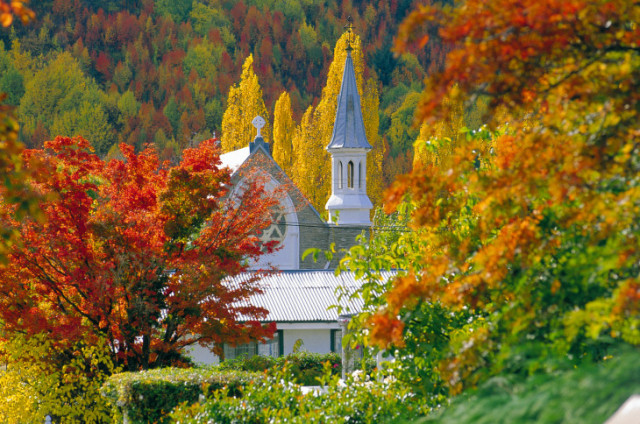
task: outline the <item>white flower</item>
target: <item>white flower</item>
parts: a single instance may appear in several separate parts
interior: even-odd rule
[[[390,375],[386,377],[385,377],[383,381],[385,385],[386,384],[390,384],[396,381],[396,378],[394,376]]]

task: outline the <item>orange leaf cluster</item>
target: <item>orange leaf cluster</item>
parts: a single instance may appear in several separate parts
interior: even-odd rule
[[[29,0],[17,0],[8,2],[0,0],[0,25],[4,27],[10,26],[13,22],[14,16],[19,18],[25,24],[34,19],[35,15],[33,11],[26,6]]]

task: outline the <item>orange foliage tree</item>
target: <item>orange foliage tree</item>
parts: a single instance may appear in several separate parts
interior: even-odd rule
[[[24,153],[26,165],[37,164],[30,182],[36,190],[46,196],[40,206],[47,219],[45,225],[30,219],[12,220],[10,206],[3,204],[2,219],[15,229],[21,242],[8,252],[8,263],[0,268],[0,312],[5,334],[44,334],[63,351],[80,345],[93,345],[106,338],[115,361],[132,370],[179,363],[184,348],[195,343],[214,345],[214,351],[221,354],[223,342],[236,343],[272,336],[274,325],[263,326],[258,321],[267,311],[250,305],[249,297],[260,290],[257,279],[233,287],[222,280],[246,270],[248,262],[275,248],[272,244],[263,244],[255,234],[270,224],[269,208],[277,201],[265,192],[259,181],[248,182],[239,190],[229,193],[229,170],[220,167],[219,152],[212,139],[204,142],[197,148],[184,150],[181,164],[168,169],[151,149],[135,154],[132,146],[120,145],[124,159],[105,162],[93,154],[87,140],[58,137],[46,143],[44,150],[29,150]]]
[[[434,26],[442,39],[451,46],[444,71],[429,76],[417,111],[419,119],[430,124],[449,115],[448,106],[461,100],[474,101],[479,95],[489,99],[489,125],[501,131],[480,135],[471,133],[456,147],[447,166],[424,164],[397,181],[386,197],[389,210],[408,198],[415,206],[411,224],[428,247],[408,269],[408,275],[396,279],[385,296],[385,306],[368,321],[372,340],[382,346],[403,345],[403,330],[422,301],[437,302],[453,310],[469,309],[476,318],[452,334],[439,370],[454,393],[479,380],[484,374],[507,369],[524,349],[538,359],[550,354],[601,358],[608,343],[640,344],[640,136],[637,125],[640,111],[640,5],[624,0],[562,1],[466,0],[453,7],[420,6],[403,22],[396,45],[400,50],[425,44]]]

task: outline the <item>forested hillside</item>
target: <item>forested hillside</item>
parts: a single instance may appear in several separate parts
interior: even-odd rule
[[[393,0],[389,2],[318,0],[136,0],[118,1],[50,0],[31,3],[37,20],[25,26],[19,24],[0,31],[0,91],[8,93],[7,102],[17,107],[20,124],[20,138],[28,147],[36,147],[57,135],[82,135],[91,142],[100,156],[116,153],[116,144],[125,142],[139,149],[146,143],[156,144],[162,158],[175,160],[183,148],[210,137],[214,131],[224,139],[222,120],[226,109],[230,87],[239,83],[243,65],[251,54],[270,122],[273,123],[276,100],[286,92],[294,123],[300,123],[307,107],[319,105],[337,43],[349,16],[353,17],[354,33],[360,37],[363,63],[362,76],[379,95],[378,132],[383,150],[383,185],[388,184],[395,174],[409,171],[413,157],[412,146],[420,131],[411,125],[423,78],[430,71],[441,67],[445,51],[437,37],[432,37],[426,47],[415,52],[394,57],[391,48],[398,24],[414,6],[415,0]]]

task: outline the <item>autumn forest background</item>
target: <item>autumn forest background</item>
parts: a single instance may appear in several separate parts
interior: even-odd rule
[[[393,38],[400,22],[414,6],[415,1],[403,0],[378,3],[371,1],[265,1],[261,0],[193,2],[189,0],[167,1],[134,0],[125,2],[106,1],[55,0],[34,2],[31,7],[39,18],[29,25],[15,25],[0,32],[0,91],[8,93],[7,103],[18,107],[20,122],[20,140],[28,147],[41,147],[43,141],[59,135],[82,135],[91,142],[99,155],[116,154],[118,143],[125,142],[140,149],[147,143],[155,144],[164,159],[176,158],[184,148],[212,136],[213,131],[224,139],[223,116],[228,106],[229,88],[240,81],[243,63],[251,54],[271,124],[277,99],[286,91],[290,97],[292,117],[299,124],[306,109],[320,101],[337,40],[343,34],[348,15],[353,17],[354,31],[362,40],[364,78],[372,80],[380,99],[378,133],[384,148],[383,169],[384,186],[388,186],[395,176],[410,170],[418,129],[413,126],[413,115],[425,73],[442,67],[445,50],[436,38],[423,48],[397,56],[391,52]]]

